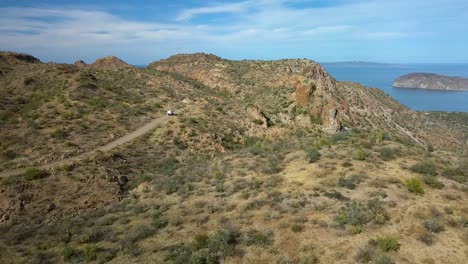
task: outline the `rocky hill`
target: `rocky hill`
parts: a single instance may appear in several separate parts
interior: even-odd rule
[[[132,68],[134,67],[130,65],[118,58],[114,56],[109,56],[97,59],[94,63],[93,63],[88,66],[97,69],[103,69],[112,70],[125,69]],[[80,65],[84,65],[82,64],[80,63]]]
[[[378,89],[368,88],[356,83],[338,82],[318,64],[309,60],[249,61],[232,61],[208,54],[181,54],[153,63],[146,69],[131,68],[113,58],[91,66],[79,62],[73,65],[40,62],[27,55],[0,54],[0,234],[0,263],[374,263],[435,263],[442,259],[446,263],[465,263],[468,250],[468,208],[465,202],[468,197],[468,113],[415,112],[403,106]],[[45,169],[39,165],[77,156],[125,136],[163,116],[166,109],[175,109],[177,114],[135,140],[108,151],[99,151],[75,162]],[[27,168],[24,172],[10,176],[1,176],[18,168]]]
[[[413,111],[400,104],[380,90],[368,88],[356,83],[342,83],[338,82],[326,72],[322,66],[310,60],[252,61],[228,61],[213,55],[200,54],[178,55],[149,65],[150,68],[180,74],[186,77],[197,80],[214,89],[222,89],[230,93],[233,97],[240,98],[270,112],[270,118],[281,122],[282,116],[282,111],[292,108],[296,105],[303,107],[314,122],[320,123],[325,131],[332,133],[342,131],[342,127],[390,131],[420,144],[431,144],[448,147],[466,146],[467,139],[466,131],[451,131],[453,137],[447,138],[440,137],[446,129],[446,125],[440,122],[435,122],[424,114]],[[271,101],[262,99],[260,93],[262,89],[281,90],[296,104],[282,105],[283,109],[272,109]]]
[[[437,90],[468,90],[468,78],[457,77],[453,77],[428,73],[412,73],[400,77],[395,80],[393,84],[394,87],[407,88],[415,88]]]

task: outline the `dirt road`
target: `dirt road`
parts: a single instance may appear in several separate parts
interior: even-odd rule
[[[134,131],[119,138],[102,146],[76,156],[51,162],[46,164],[34,166],[34,167],[47,170],[52,168],[66,165],[75,163],[87,158],[91,157],[99,151],[102,152],[107,152],[111,150],[116,147],[129,142],[143,135],[157,127],[159,125],[174,117],[164,115],[160,117],[155,119],[143,126]],[[0,172],[0,177],[6,177],[24,174],[28,168],[19,168]],[[180,111],[177,111],[178,114]]]

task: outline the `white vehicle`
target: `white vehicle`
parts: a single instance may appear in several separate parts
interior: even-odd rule
[[[167,113],[168,117],[169,116],[175,115],[175,112],[172,110],[168,110]]]

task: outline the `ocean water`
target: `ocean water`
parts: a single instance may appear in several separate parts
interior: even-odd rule
[[[468,91],[442,91],[418,89],[396,88],[392,86],[393,81],[400,76],[414,72],[422,72],[464,77],[468,78],[468,64],[421,64],[401,65],[362,63],[321,63],[328,72],[336,79],[340,81],[349,81],[363,83],[365,86],[378,88],[382,90],[404,105],[414,110],[433,111],[468,112]]]

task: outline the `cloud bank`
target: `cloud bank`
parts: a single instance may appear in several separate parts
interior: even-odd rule
[[[107,10],[105,5],[97,11],[86,8],[65,8],[57,6],[39,7],[0,7],[0,49],[28,52],[45,59],[70,62],[80,58],[91,60],[104,55],[115,54],[133,63],[144,63],[177,53],[202,51],[215,53],[228,58],[276,59],[283,57],[308,57],[318,60],[373,60],[401,62],[405,60],[422,61],[438,60],[440,55],[432,55],[440,49],[455,43],[450,51],[446,50],[445,58],[456,59],[455,54],[460,53],[457,58],[468,61],[468,52],[463,56],[460,43],[468,44],[468,37],[461,33],[468,22],[468,5],[465,0],[405,1],[400,0],[388,1],[369,0],[359,1],[348,0],[332,1],[270,0],[251,1],[245,1],[176,8],[174,19],[159,20],[157,14],[150,20],[132,19]]]

